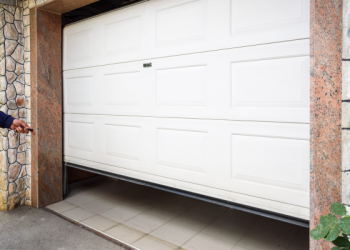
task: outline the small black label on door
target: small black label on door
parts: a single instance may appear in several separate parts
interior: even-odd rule
[[[145,68],[147,68],[152,67],[152,63],[144,63],[143,66]]]

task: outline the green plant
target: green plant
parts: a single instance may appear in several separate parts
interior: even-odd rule
[[[334,250],[350,250],[350,242],[348,238],[350,234],[350,216],[347,216],[346,213],[347,212],[345,206],[336,202],[331,205],[331,210],[333,214],[330,213],[326,215],[321,216],[319,223],[316,228],[312,229],[310,233],[311,238],[315,240],[319,240],[324,238],[327,241],[331,242],[336,246],[331,249]],[[338,219],[339,215],[341,217]]]

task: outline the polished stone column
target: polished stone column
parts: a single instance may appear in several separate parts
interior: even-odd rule
[[[32,137],[32,205],[35,207],[43,207],[62,200],[62,169],[63,165],[62,132],[62,38],[61,15],[41,10],[33,7],[30,11],[30,27],[31,39],[30,43],[31,51],[31,79],[32,101],[32,125],[38,134]]]
[[[311,0],[310,33],[310,52],[311,62],[310,66],[311,84],[310,100],[311,110],[310,122],[311,138],[311,159],[310,186],[311,190],[310,203],[310,225],[311,229],[315,227],[321,215],[330,213],[329,207],[334,201],[341,202],[341,153],[342,133],[341,129],[342,91],[342,0]],[[319,250],[326,250],[331,249],[331,244],[325,241],[315,241],[311,240],[311,245],[310,249]]]

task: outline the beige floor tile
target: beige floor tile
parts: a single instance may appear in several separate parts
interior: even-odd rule
[[[166,220],[170,220],[176,217],[186,211],[186,208],[180,206],[174,205],[170,203],[164,203],[151,209],[146,212],[155,216],[160,217]]]
[[[145,236],[145,234],[136,230],[130,228],[121,224],[120,224],[104,232],[112,237],[113,237],[126,243],[131,244],[144,236]]]
[[[230,250],[233,248],[234,244],[229,242],[224,241],[220,239],[213,237],[203,233],[200,233],[196,235],[182,246],[182,248],[190,250],[214,250],[212,249],[219,250]]]
[[[72,219],[79,221],[81,221],[91,217],[95,215],[95,214],[78,207],[71,210],[66,211],[61,214],[63,214],[67,216]]]
[[[83,205],[92,201],[96,200],[101,197],[98,195],[86,192],[82,193],[79,193],[74,195],[70,195],[64,200],[74,205],[79,206]]]
[[[167,222],[165,219],[146,213],[142,213],[130,219],[123,223],[123,224],[136,229],[140,231],[145,233],[149,233],[158,228]]]
[[[269,231],[263,231],[255,229],[250,229],[249,231],[242,239],[238,244],[238,245],[249,249],[256,250],[286,250],[289,245],[290,241],[290,240],[280,237],[272,235]]]
[[[106,189],[102,191],[100,190],[94,190],[92,189],[89,191],[95,194],[99,194],[101,198],[102,197],[107,197],[113,195],[119,191],[115,189],[110,189],[106,188]]]
[[[84,193],[88,190],[87,189],[85,186],[79,186],[81,187],[77,187],[69,190],[69,196],[74,196],[79,194]]]
[[[180,250],[178,246],[182,246],[181,250],[219,250],[223,249],[238,250],[307,250],[309,243],[309,233],[307,229],[272,220],[259,216],[174,194],[122,181],[107,180],[73,189],[65,201],[49,206],[49,208],[96,229],[108,233],[109,235],[143,250]]]
[[[292,241],[287,249],[288,250],[308,250],[309,248],[309,243],[301,243],[296,241]]]
[[[238,243],[247,232],[248,232],[249,228],[229,221],[226,221],[218,219],[211,224],[202,231],[204,233],[209,235],[234,244]]]
[[[143,212],[140,210],[135,208],[122,205],[116,207],[101,214],[103,216],[110,219],[121,223],[129,219]]]
[[[82,223],[83,223],[91,227],[100,231],[105,231],[110,228],[116,226],[118,223],[114,221],[99,215],[97,215],[82,221]]]
[[[150,209],[163,203],[157,200],[151,199],[146,198],[134,197],[134,199],[130,199],[125,201],[124,204],[127,206],[136,208],[140,210],[145,211]]]
[[[151,232],[151,235],[158,238],[171,243],[175,245],[181,246],[196,235],[196,234],[200,232],[186,227],[170,222]]]
[[[48,208],[55,211],[59,213],[61,213],[68,210],[75,208],[76,208],[76,206],[69,203],[65,201],[63,201],[47,206],[47,208]]]
[[[236,246],[231,250],[250,250],[252,249],[248,249],[240,246]]]
[[[214,215],[221,215],[226,211],[229,209],[226,207],[220,206],[215,204],[202,201],[199,202],[199,203],[192,208],[190,209],[192,210],[199,211],[197,212],[202,213]]]
[[[122,192],[121,192],[117,191],[119,192],[115,192],[112,194],[108,194],[104,197],[110,199],[111,199],[118,203],[122,205],[126,203],[127,201],[132,200],[132,197],[129,196]]]
[[[209,225],[215,219],[213,216],[209,216],[205,214],[199,213],[196,211],[186,211],[171,221],[174,223],[193,229],[197,231],[200,231]]]
[[[264,217],[261,217],[261,218],[254,227],[255,229],[260,230],[267,230],[271,232],[271,234],[282,237],[290,239],[292,239],[296,232],[299,227],[295,225],[272,219]]]
[[[200,201],[196,199],[191,198],[183,196],[177,196],[173,199],[169,200],[169,203],[171,203],[175,205],[187,208],[191,208],[198,204]]]
[[[161,241],[154,238],[155,237],[150,236],[146,236],[144,237],[132,244],[133,246],[138,248],[142,250],[174,250],[178,248],[178,247]]]
[[[258,215],[256,215],[238,210],[234,209],[228,209],[225,213],[221,215],[220,219],[225,220],[227,220],[235,223],[238,224],[246,226],[251,227],[257,224],[262,217]]]
[[[115,201],[105,198],[101,198],[96,200],[95,200],[85,204],[80,207],[83,208],[83,209],[94,213],[99,214],[103,213],[116,207],[117,207],[117,203]]]
[[[155,198],[156,199],[160,201],[167,202],[169,202],[171,200],[176,199],[174,198],[181,196],[176,194],[163,191],[159,191],[159,190],[156,192],[154,192]]]

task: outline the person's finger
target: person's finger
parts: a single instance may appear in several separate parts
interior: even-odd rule
[[[16,130],[18,133],[24,133],[24,131],[21,127],[17,127]]]
[[[28,134],[29,132],[30,131],[26,129],[31,129],[31,128],[28,124],[21,120],[20,123],[20,127],[21,125],[24,129],[24,132]],[[35,132],[33,131],[30,132],[34,135],[35,135]]]
[[[30,128],[30,126],[26,123],[24,121],[20,120],[20,124],[19,122],[20,126],[22,126],[24,128]]]

